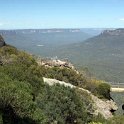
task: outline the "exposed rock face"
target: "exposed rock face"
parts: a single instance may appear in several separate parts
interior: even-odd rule
[[[95,113],[95,115],[98,115],[99,113],[106,119],[113,117],[113,112],[117,110],[118,108],[116,104],[112,99],[110,100],[102,100],[95,96],[91,94],[92,99],[94,102],[94,107],[96,108]]]
[[[5,42],[2,36],[0,34],[0,47],[1,47],[5,46]],[[4,64],[3,63],[1,59],[1,55],[0,57],[0,66]]]
[[[0,47],[5,46],[5,42],[2,36],[0,34]]]
[[[106,30],[101,33],[101,35],[108,35],[115,36],[124,35],[124,28],[122,28],[118,29]]]
[[[63,85],[66,87],[75,88],[79,88],[77,89],[84,91],[85,93],[86,91],[88,95],[90,95],[93,101],[94,111],[95,112],[91,114],[97,115],[100,114],[106,119],[113,117],[112,112],[116,111],[118,108],[116,104],[113,100],[104,100],[100,99],[92,94],[91,92],[85,89],[78,87],[75,86],[69,83],[67,83],[63,81],[59,81],[55,79],[43,78],[44,82],[50,85],[51,86],[55,84],[56,84],[60,83],[58,84]]]
[[[64,67],[69,68],[75,70],[75,67],[69,62],[65,60],[65,61],[57,59],[47,59],[41,60],[42,59],[38,60],[38,64],[41,65],[43,65],[47,67]]]

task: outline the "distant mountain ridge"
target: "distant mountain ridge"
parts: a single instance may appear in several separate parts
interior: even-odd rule
[[[107,30],[104,31],[100,34],[103,35],[112,35],[113,36],[124,35],[124,29],[122,28],[118,28],[120,29]]]
[[[79,29],[16,29],[14,30],[0,30],[0,33],[3,34],[11,34],[9,33],[13,34],[17,34],[20,33],[24,34],[37,33],[53,33],[58,32],[56,33],[63,32],[83,32]]]
[[[4,38],[7,43],[8,44],[12,45],[18,48],[19,49],[21,49],[37,55],[41,55],[44,57],[50,56],[49,55],[49,53],[52,53],[56,48],[61,46],[64,45],[69,45],[69,44],[82,42],[87,39],[90,38],[95,35],[99,33],[102,30],[87,29],[78,29],[80,28],[74,29],[71,28],[67,29],[27,29],[9,30],[0,30],[0,33]]]
[[[0,34],[6,34],[13,33],[11,34],[22,33],[35,33],[33,32],[40,33],[53,33],[58,32],[56,33],[67,32],[83,32],[87,34],[96,35],[94,34],[98,34],[104,29],[99,29],[85,28],[66,28],[68,29],[60,28],[54,28],[52,29],[18,29],[4,30],[0,30]]]
[[[91,34],[86,33],[80,29],[20,29],[16,30],[0,30],[0,34],[3,36],[6,41],[12,43],[10,44],[14,45],[16,44],[11,44],[14,42],[18,43],[19,45],[19,41],[22,40],[28,43],[28,42],[32,42],[32,41],[36,43],[36,44],[40,42],[42,44],[49,44],[58,45],[56,46],[60,45],[73,43],[85,40],[90,37],[92,37]]]
[[[124,29],[114,29],[110,30],[106,30],[97,36],[95,36],[84,41],[85,42],[77,43],[59,48],[59,50],[55,52],[58,57],[68,58],[69,59],[81,69],[81,67],[88,67],[93,73],[98,78],[103,79],[107,81],[118,82],[124,82],[124,76],[123,78],[124,72]]]

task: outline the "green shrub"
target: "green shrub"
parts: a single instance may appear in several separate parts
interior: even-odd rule
[[[110,95],[110,85],[106,83],[102,83],[98,85],[97,92],[101,97],[102,98],[110,99],[111,98]]]
[[[124,116],[123,115],[121,116],[116,116],[112,118],[108,121],[108,124],[124,124]]]
[[[39,107],[45,114],[47,118],[47,120],[46,118],[47,123],[53,123],[68,124],[82,124],[87,123],[90,119],[88,113],[86,104],[90,104],[89,103],[85,103],[86,99],[82,94],[82,100],[81,98],[74,90],[63,86],[57,85],[54,86],[44,86],[46,87],[42,89],[42,93],[37,97],[37,103]]]
[[[89,122],[91,123],[87,123],[90,124],[104,124],[100,122]]]
[[[4,116],[3,120],[4,122],[7,118],[9,122],[10,120],[10,124],[12,123],[13,124],[13,120],[14,122],[15,121],[15,117],[18,118],[18,117],[23,119],[24,118],[28,118],[33,120],[31,121],[39,121],[41,117],[42,119],[42,113],[40,113],[40,115],[38,115],[39,113],[38,112],[41,109],[37,108],[36,103],[31,99],[33,99],[32,92],[30,86],[30,84],[23,82],[15,81],[10,78],[6,75],[2,73],[0,73],[0,77],[3,77],[1,78],[0,79],[0,110]],[[37,113],[36,112],[37,110]],[[37,118],[38,117],[40,118]],[[14,117],[14,120],[13,119]]]

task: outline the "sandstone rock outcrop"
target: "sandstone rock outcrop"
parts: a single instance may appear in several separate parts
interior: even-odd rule
[[[45,60],[40,60],[39,63],[41,65],[43,65],[47,67],[65,67],[69,68],[74,69],[74,67],[71,63],[67,61],[63,61],[58,59],[43,59]]]
[[[106,119],[113,117],[113,116],[112,112],[117,110],[118,108],[116,104],[112,99],[110,100],[104,100],[100,99],[94,95],[89,91],[85,89],[78,87],[75,86],[69,83],[63,82],[65,81],[61,81],[54,79],[46,78],[44,77],[43,79],[45,83],[49,84],[51,86],[57,84],[64,85],[66,87],[75,88],[81,90],[85,92],[89,95],[91,96],[93,103],[94,109],[94,113],[90,113],[96,115],[100,114]]]

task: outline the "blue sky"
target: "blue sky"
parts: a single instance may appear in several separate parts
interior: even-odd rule
[[[0,0],[0,29],[8,29],[39,28],[118,28],[123,27],[124,29],[124,0]]]

